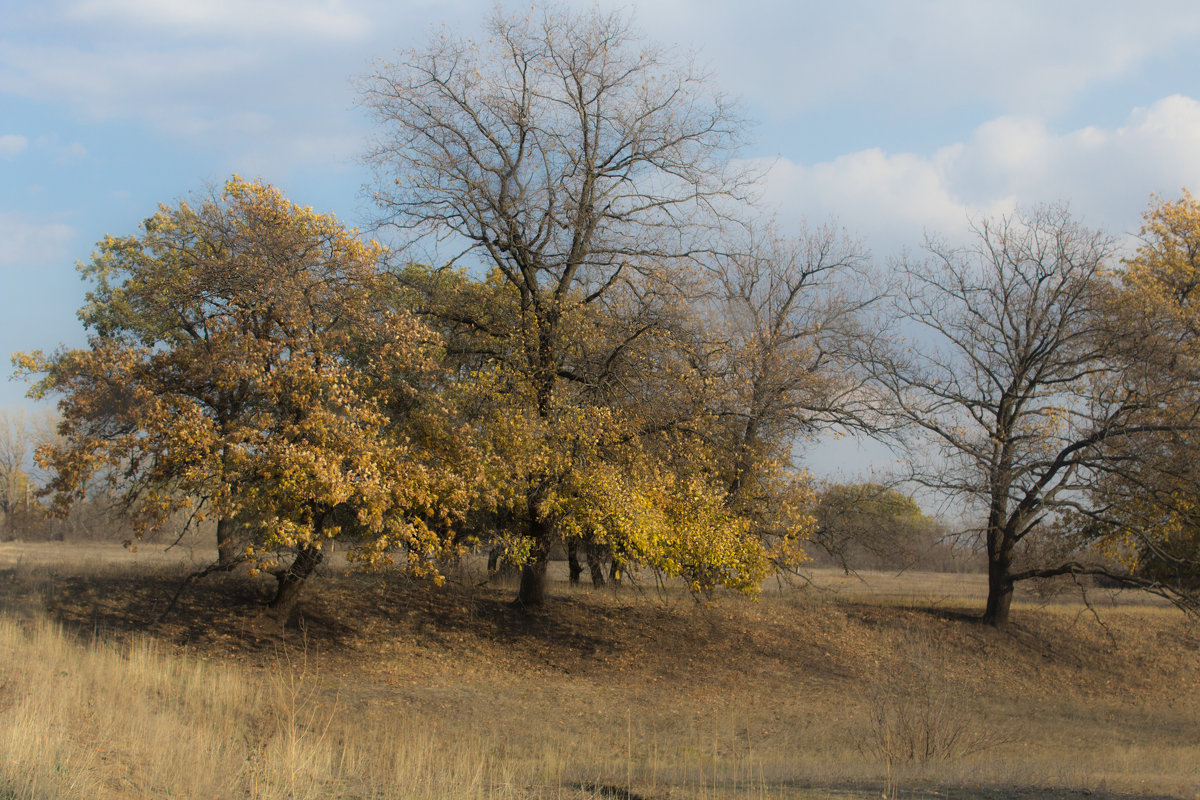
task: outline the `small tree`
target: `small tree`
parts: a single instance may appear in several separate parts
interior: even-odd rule
[[[432,368],[432,334],[407,313],[388,304],[379,245],[364,242],[332,218],[292,204],[271,186],[234,179],[197,205],[162,206],[137,236],[105,238],[82,274],[94,284],[80,315],[90,333],[88,348],[18,357],[24,372],[43,375],[32,392],[60,395],[60,441],[39,450],[39,460],[54,472],[48,490],[64,511],[95,475],[119,493],[141,532],[159,528],[183,508],[193,521],[216,518],[220,568],[247,560],[267,568],[288,553],[292,560],[275,571],[280,584],[272,605],[290,610],[302,584],[321,560],[326,539],[345,536],[358,545],[356,555],[369,562],[383,561],[394,547],[404,548],[413,569],[426,570],[448,547],[437,521],[454,512],[450,496],[461,500],[459,480],[427,458],[414,431],[437,423],[422,411],[421,380]]]
[[[836,484],[827,486],[819,493],[815,513],[817,525],[813,541],[848,571],[854,563],[886,568],[908,568],[920,559],[919,550],[932,545],[937,534],[937,523],[924,514],[914,499],[898,490],[875,483],[867,482],[855,484]]]
[[[0,410],[0,536],[15,537],[42,533],[45,526],[46,518],[45,510],[36,500],[36,492],[44,479],[33,460],[35,449],[54,440],[55,417],[50,411],[35,411],[31,413],[22,408]]]

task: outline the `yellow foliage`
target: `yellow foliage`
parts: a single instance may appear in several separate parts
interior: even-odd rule
[[[1120,443],[1112,446],[1124,467],[1099,480],[1091,491],[1111,513],[1098,522],[1082,522],[1083,538],[1100,552],[1134,572],[1170,582],[1191,581],[1200,571],[1200,519],[1195,498],[1199,480],[1195,424],[1200,402],[1195,390],[1200,369],[1200,205],[1186,190],[1178,200],[1157,200],[1145,214],[1141,234],[1142,243],[1132,258],[1126,260],[1122,291],[1115,299],[1113,313],[1129,333],[1135,352],[1127,377],[1145,408],[1136,422],[1162,429],[1157,439],[1123,447]]]
[[[18,356],[21,371],[42,375],[33,392],[59,396],[62,443],[41,449],[38,458],[55,476],[49,488],[62,509],[98,478],[127,496],[140,531],[159,528],[180,508],[237,523],[247,555],[265,564],[278,549],[317,545],[329,538],[350,537],[360,561],[378,565],[402,548],[413,571],[434,572],[433,564],[453,549],[445,530],[469,503],[463,477],[452,467],[457,433],[446,428],[436,402],[418,402],[421,387],[435,373],[436,335],[388,298],[390,285],[382,269],[383,247],[358,236],[335,219],[289,202],[272,186],[233,178],[214,196],[157,210],[137,236],[105,237],[81,274],[93,284],[80,315],[90,334],[87,348]],[[427,446],[445,443],[450,449],[434,457]]]

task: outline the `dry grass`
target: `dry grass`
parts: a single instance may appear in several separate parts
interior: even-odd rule
[[[460,586],[438,590],[388,577],[324,575],[305,603],[302,629],[281,630],[256,612],[266,586],[237,576],[205,582],[184,595],[177,613],[155,622],[181,568],[156,562],[129,564],[110,551],[90,550],[83,565],[62,548],[24,553],[21,569],[0,562],[0,798],[211,797],[621,798],[618,789],[648,798],[877,797],[890,784],[902,797],[1002,797],[1031,786],[1026,796],[1197,796],[1200,791],[1200,635],[1173,610],[1127,603],[1100,610],[1100,621],[1080,605],[1020,606],[1008,631],[982,629],[962,612],[977,608],[955,575],[932,587],[914,578],[927,601],[872,600],[868,582],[835,594],[793,589],[772,592],[756,605],[724,597],[702,606],[673,593],[560,591],[546,612],[520,615],[507,608],[508,591]],[[885,758],[871,738],[903,716],[968,744],[927,759]]]

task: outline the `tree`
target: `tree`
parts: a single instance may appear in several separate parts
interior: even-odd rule
[[[1090,508],[1076,517],[1075,526],[1097,541],[1111,557],[1152,588],[1169,586],[1176,601],[1195,606],[1200,583],[1200,442],[1195,424],[1200,395],[1195,388],[1200,385],[1200,205],[1185,191],[1180,199],[1156,203],[1146,212],[1138,250],[1126,263],[1113,315],[1127,331],[1131,349],[1128,369],[1140,376],[1147,393],[1165,395],[1167,401],[1145,411],[1144,421],[1161,425],[1163,430],[1151,439],[1132,442],[1118,440],[1107,443],[1107,456],[1114,465],[1089,488]],[[1166,394],[1163,387],[1177,387]]]
[[[88,348],[18,357],[24,372],[42,375],[34,395],[59,394],[60,442],[40,449],[38,458],[54,472],[48,490],[64,511],[95,476],[121,495],[140,532],[159,528],[183,509],[194,523],[209,515],[216,519],[220,569],[248,560],[259,568],[272,568],[289,553],[292,561],[278,567],[275,607],[288,611],[324,553],[324,541],[340,536],[357,545],[354,556],[375,564],[400,547],[414,571],[429,571],[448,546],[439,522],[452,515],[463,484],[421,448],[438,416],[424,410],[420,383],[433,368],[433,335],[409,314],[385,302],[389,283],[381,270],[383,248],[363,241],[332,217],[298,207],[270,186],[234,178],[195,205],[162,206],[137,236],[106,237],[82,274],[93,284],[80,315],[90,334]]]
[[[479,282],[460,272],[409,267],[400,274],[401,283],[419,296],[414,305],[442,327],[450,373],[460,376],[447,387],[448,401],[475,435],[490,497],[480,534],[489,537],[493,552],[527,563],[539,541],[522,530],[505,531],[505,523],[537,516],[546,528],[541,542],[582,543],[590,552],[593,571],[599,571],[598,557],[606,553],[621,567],[646,567],[668,577],[681,577],[697,593],[723,585],[753,593],[770,565],[799,533],[777,531],[770,544],[750,529],[749,520],[732,509],[712,443],[708,422],[704,387],[692,385],[678,362],[686,359],[667,314],[627,300],[600,311],[596,303],[571,315],[565,362],[573,377],[558,388],[546,414],[538,414],[528,382],[505,363],[516,342],[512,294],[498,274]]]
[[[1114,247],[1107,235],[1081,227],[1063,209],[1041,208],[1032,212],[974,225],[974,245],[958,249],[933,241],[928,246],[928,260],[905,263],[906,291],[895,299],[896,315],[911,343],[877,352],[871,362],[879,385],[889,394],[899,416],[918,434],[910,479],[921,486],[961,497],[981,511],[988,566],[988,600],[982,620],[997,627],[1007,623],[1015,583],[1032,578],[1113,572],[1104,563],[1079,559],[1078,541],[1061,524],[1065,514],[1086,511],[1087,489],[1117,464],[1111,456],[1114,442],[1133,448],[1174,426],[1151,413],[1181,389],[1175,381],[1151,386],[1133,369],[1129,342],[1112,315],[1115,285],[1104,266]],[[1027,558],[1037,540],[1057,537],[1065,547],[1046,548],[1058,555],[1052,563],[1035,563]]]
[[[29,447],[24,413],[0,412],[0,513],[7,519],[12,510],[25,500],[29,483],[26,473]]]
[[[611,447],[572,449],[590,429],[627,430],[627,421],[610,415],[608,404],[580,402],[579,329],[595,331],[593,311],[623,291],[654,302],[688,275],[680,262],[700,250],[711,231],[704,223],[720,217],[744,189],[743,176],[730,170],[728,158],[742,135],[743,122],[687,60],[638,42],[622,17],[552,9],[537,17],[507,18],[498,13],[489,21],[487,42],[478,44],[447,36],[380,69],[363,84],[363,99],[385,131],[368,156],[381,176],[378,200],[389,222],[418,241],[443,243],[463,250],[457,258],[488,274],[509,313],[501,337],[479,317],[459,314],[455,321],[490,339],[491,377],[506,415],[525,414],[523,428],[540,436],[510,470],[509,490],[524,495],[512,501],[530,548],[518,600],[527,607],[543,603],[546,559],[560,527],[552,517],[552,498],[579,473],[547,455],[561,447],[578,456],[570,465],[598,465],[615,456]],[[594,364],[606,364],[652,331],[634,329],[630,341],[607,340],[608,354],[597,353],[598,340],[582,343]],[[673,485],[709,491],[690,479]]]
[[[708,277],[714,281],[713,300],[704,324],[710,342],[708,407],[720,423],[720,449],[728,454],[724,471],[732,501],[741,513],[757,518],[756,524],[769,528],[780,499],[771,490],[781,470],[791,466],[792,451],[801,437],[835,426],[877,430],[879,417],[865,385],[869,377],[857,357],[867,328],[862,317],[876,301],[863,249],[829,224],[791,237],[783,237],[771,226],[750,229],[743,244],[708,258]]]
[[[0,530],[11,537],[24,527],[23,533],[29,533],[34,521],[42,516],[40,506],[32,501],[34,492],[42,477],[33,468],[32,454],[38,447],[53,440],[54,419],[52,414],[42,411],[29,413],[23,409],[0,410]]]
[[[850,571],[852,563],[866,563],[883,568],[907,568],[918,560],[917,548],[930,545],[937,529],[935,521],[926,516],[913,498],[895,489],[872,482],[854,484],[835,484],[827,486],[820,492],[815,514],[818,525],[813,540],[845,569]]]
[[[6,410],[0,412],[0,519],[6,532],[10,532],[12,513],[27,502],[30,489],[30,482],[27,473],[30,450],[29,434],[26,416],[23,412],[10,412]]]

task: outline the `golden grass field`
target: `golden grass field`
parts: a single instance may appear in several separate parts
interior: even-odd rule
[[[672,798],[803,798],[1200,797],[1200,628],[1173,609],[1127,593],[1095,594],[1090,610],[1073,597],[1021,599],[1005,632],[981,627],[970,617],[982,606],[980,575],[814,573],[808,587],[769,585],[758,603],[722,596],[701,604],[673,589],[648,586],[598,591],[558,586],[546,611],[522,614],[507,607],[512,588],[479,586],[467,575],[439,589],[387,575],[360,575],[329,568],[309,585],[299,624],[283,629],[259,610],[268,583],[241,576],[210,577],[187,590],[170,616],[158,619],[186,567],[207,554],[89,545],[0,543],[0,798]]]

